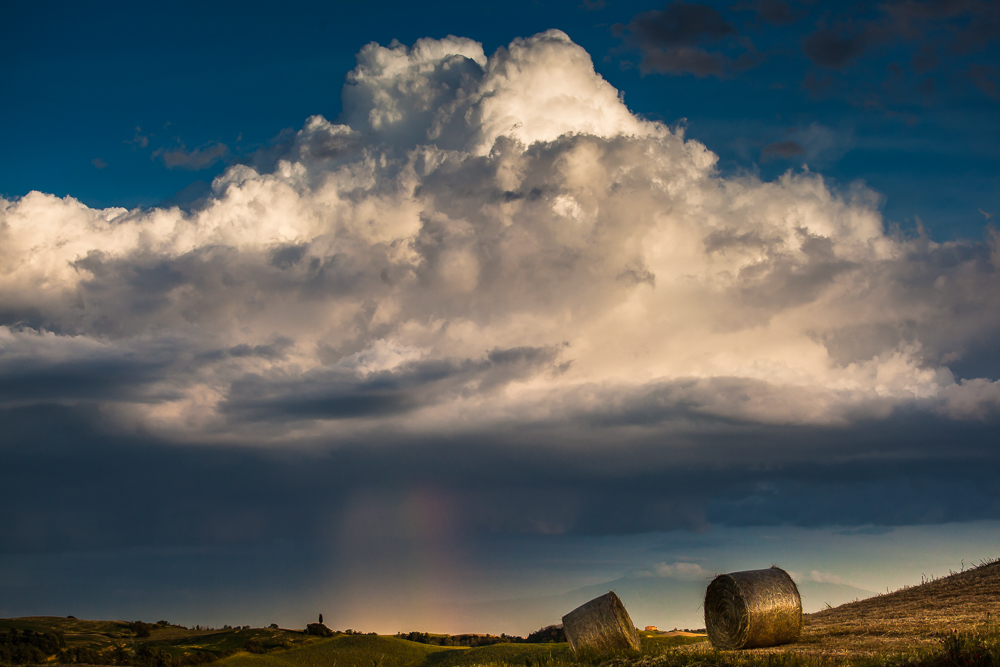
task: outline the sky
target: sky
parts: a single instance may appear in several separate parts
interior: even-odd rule
[[[998,555],[1000,451],[1000,238],[993,223],[1000,208],[1000,8],[993,2],[624,2],[491,4],[311,3],[48,4],[15,6],[0,51],[5,103],[0,106],[0,404],[0,616],[47,615],[302,627],[321,612],[331,626],[379,631],[527,633],[609,587],[620,587],[638,625],[698,626],[698,588],[720,572],[783,565],[814,595],[864,594],[911,585]]]

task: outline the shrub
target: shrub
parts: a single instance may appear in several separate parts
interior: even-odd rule
[[[137,638],[147,638],[151,636],[151,630],[155,629],[157,626],[137,620],[127,624],[128,628],[134,633]]]
[[[207,652],[199,651],[189,654],[184,654],[173,659],[173,667],[184,667],[201,665],[218,660],[220,656]]]
[[[264,654],[266,651],[262,643],[258,638],[252,638],[247,640],[244,644],[244,650],[250,653],[259,654]]]
[[[309,623],[305,629],[305,633],[311,635],[323,637],[330,637],[334,635],[334,632],[324,625],[319,623]],[[351,634],[350,630],[347,634]]]
[[[29,629],[19,632],[12,627],[9,633],[0,633],[0,663],[19,665],[24,664],[32,664],[44,662],[49,656],[56,654],[65,643],[61,637],[51,633],[38,633]]]
[[[60,651],[57,657],[58,661],[62,663],[71,663],[96,665],[115,664],[115,656],[114,652],[104,653],[85,647],[72,647]]]
[[[141,646],[137,651],[131,663],[137,667],[173,667],[173,659],[170,653],[160,649],[156,649],[149,646]]]
[[[526,643],[549,643],[566,642],[567,640],[564,628],[560,625],[549,625],[533,632],[529,634],[525,640]]]

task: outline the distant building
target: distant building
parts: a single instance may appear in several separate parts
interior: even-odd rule
[[[645,627],[645,631],[658,631],[658,627],[653,625],[649,625]]]

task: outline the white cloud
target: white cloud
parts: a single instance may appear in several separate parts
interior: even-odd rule
[[[655,566],[654,570],[657,576],[687,580],[697,580],[712,576],[711,573],[703,568],[698,563],[681,562],[677,562],[671,565],[664,562]]]
[[[457,37],[363,48],[345,89],[343,125],[312,116],[270,173],[234,164],[212,183],[212,193],[198,209],[92,210],[74,199],[36,193],[0,204],[0,310],[7,324],[36,332],[18,344],[40,346],[52,336],[117,348],[177,341],[168,397],[129,402],[127,394],[106,394],[140,424],[197,437],[271,438],[294,432],[349,435],[376,419],[383,428],[431,431],[475,424],[570,419],[582,414],[656,422],[678,413],[775,423],[836,423],[885,415],[904,404],[958,419],[987,418],[1000,408],[995,382],[954,377],[946,365],[1000,331],[997,241],[938,243],[886,233],[874,193],[862,188],[836,194],[818,174],[789,172],[774,182],[718,175],[713,152],[677,131],[635,117],[594,69],[587,53],[557,30],[514,42],[487,59],[478,43]],[[284,415],[271,430],[239,421],[236,415]],[[350,423],[351,391],[364,406]]]
[[[713,575],[713,573],[703,568],[700,564],[696,563],[678,561],[673,563],[660,562],[651,567],[650,569],[637,571],[633,573],[634,576],[647,578],[655,577],[676,579],[688,581],[694,581],[710,579]]]
[[[643,136],[663,131],[660,126],[637,119],[619,100],[617,91],[595,72],[589,55],[560,30],[551,30],[526,39],[518,39],[487,60],[479,43],[451,36],[442,40],[420,39],[411,49],[394,42],[388,48],[369,43],[358,55],[358,66],[349,76],[344,91],[344,115],[351,127],[401,148],[423,144],[487,155],[498,136],[508,136],[526,145],[539,141],[550,141],[568,133],[584,133],[607,137],[623,134]]]
[[[809,580],[820,583],[845,584],[846,582],[838,576],[816,570],[813,570],[808,576]]]
[[[1000,381],[992,382],[986,379],[978,378],[947,385],[942,389],[935,404],[937,411],[952,418],[963,419],[982,419],[995,414],[1000,410]]]
[[[788,572],[794,581],[801,583],[801,582],[808,581],[819,583],[825,583],[841,585],[852,585],[844,580],[839,576],[816,570],[814,570],[807,574],[803,574],[798,572]]]

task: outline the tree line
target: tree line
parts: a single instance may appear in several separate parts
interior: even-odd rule
[[[506,643],[542,643],[567,642],[565,632],[561,625],[550,625],[530,633],[527,637],[513,636],[505,634],[493,635],[462,634],[458,635],[434,635],[424,632],[396,633],[397,638],[424,644],[442,646],[454,646],[475,647]]]
[[[21,633],[15,628],[11,628],[9,632],[0,634],[0,663],[13,664],[35,664],[44,662],[47,657],[57,653],[66,645],[63,638],[53,633],[41,633],[26,629]]]
[[[36,632],[29,629],[19,631],[14,627],[7,632],[0,632],[0,664],[13,665],[32,665],[45,663],[50,657],[55,655],[56,663],[140,667],[193,667],[217,660],[222,656],[207,652],[197,652],[174,656],[166,650],[143,646],[132,652],[121,643],[110,650],[97,650],[86,647],[67,647],[64,638],[59,634],[47,632]],[[149,629],[156,626],[138,622],[128,624],[137,637],[149,637]]]

